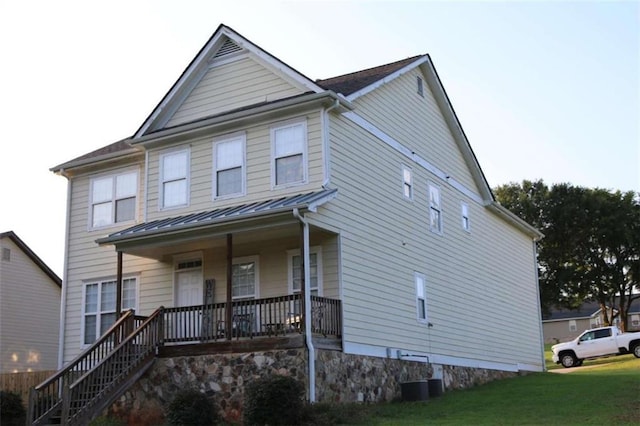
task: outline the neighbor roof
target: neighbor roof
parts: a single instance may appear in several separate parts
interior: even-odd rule
[[[0,239],[9,238],[17,246],[53,281],[56,285],[60,287],[62,286],[62,282],[61,278],[46,265],[19,237],[12,231],[0,233]]]

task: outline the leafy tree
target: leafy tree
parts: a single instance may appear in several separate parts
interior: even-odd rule
[[[597,301],[602,308],[604,322],[609,325],[619,315],[622,329],[627,329],[627,314],[632,302],[640,297],[634,290],[640,290],[640,195],[633,192],[612,192],[601,189],[591,189],[558,183],[550,188],[541,180],[535,182],[525,181],[521,184],[513,183],[496,188],[494,192],[498,201],[545,234],[545,238],[538,243],[538,256],[540,291],[543,316],[547,315],[553,306],[575,308],[587,300]],[[607,306],[614,307],[618,312],[608,316]]]

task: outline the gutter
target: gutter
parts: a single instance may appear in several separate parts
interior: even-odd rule
[[[304,252],[304,296],[305,298],[304,303],[305,311],[304,315],[305,323],[305,340],[308,351],[309,403],[315,403],[315,350],[312,339],[311,330],[311,310],[310,287],[310,271],[309,267],[310,263],[309,244],[309,225],[303,215],[301,215],[298,208],[293,208],[293,215],[300,221],[303,226]]]

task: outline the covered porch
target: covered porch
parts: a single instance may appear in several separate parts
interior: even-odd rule
[[[224,352],[253,350],[257,347],[298,347],[305,344],[304,336],[308,334],[322,347],[341,349],[342,323],[338,266],[339,246],[337,233],[309,224],[305,216],[335,196],[336,190],[325,190],[311,193],[146,222],[97,240],[100,245],[114,245],[117,258],[116,315],[120,315],[128,306],[123,306],[122,286],[132,268],[126,264],[152,260],[152,269],[139,274],[139,312],[151,311],[163,306],[163,353],[180,354],[204,351]]]

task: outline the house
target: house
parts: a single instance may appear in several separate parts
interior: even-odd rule
[[[12,231],[0,233],[0,366],[0,373],[11,373],[53,370],[57,369],[61,294],[62,280]]]
[[[431,378],[441,381],[447,389],[544,368],[536,270],[536,241],[542,234],[499,205],[495,200],[428,55],[421,55],[338,77],[314,81],[222,24],[131,138],[127,138],[51,169],[69,180],[68,239],[63,302],[64,315],[61,358],[66,370],[38,389],[55,389],[63,374],[83,371],[86,383],[113,359],[136,352],[138,369],[119,374],[128,378],[113,394],[127,392],[119,411],[163,403],[179,388],[194,386],[212,395],[229,419],[241,412],[243,384],[262,374],[291,374],[305,382],[309,401],[370,401],[396,398],[401,381]],[[99,364],[75,357],[107,346],[119,343],[117,353]],[[80,401],[74,411],[74,395],[92,397],[80,381],[69,389],[68,419],[83,415]]]
[[[602,309],[599,303],[595,302],[585,302],[576,309],[557,308],[552,310],[549,315],[542,320],[544,340],[545,343],[557,343],[571,340],[577,337],[586,330],[593,328],[601,327],[605,325],[602,320]],[[628,326],[630,331],[640,330],[640,303],[632,304],[628,313]],[[607,310],[609,316],[618,311],[609,307]],[[614,321],[617,325],[620,320],[617,316]]]

